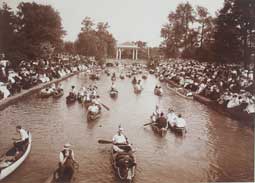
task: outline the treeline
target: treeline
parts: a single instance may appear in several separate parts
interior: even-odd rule
[[[108,57],[113,57],[115,54],[115,48],[116,42],[113,36],[108,30],[109,26],[107,22],[106,23],[102,22],[98,22],[96,25],[90,17],[85,17],[85,18],[82,22],[82,27],[77,39],[75,42],[66,42],[64,48],[66,52],[73,53],[81,54],[82,55],[91,57],[95,57],[95,59],[101,62],[102,62]]]
[[[168,16],[168,23],[161,28],[161,36],[164,40],[160,46],[167,57],[173,57],[192,58],[204,61],[210,61],[222,63],[243,63],[246,65],[254,61],[255,49],[255,0],[225,0],[223,8],[217,12],[216,17],[212,17],[206,8],[201,6],[196,6],[194,9],[189,2],[179,4],[175,11],[170,12]]]
[[[52,57],[55,53],[67,52],[75,54],[80,54],[86,56],[92,56],[99,60],[114,55],[115,40],[108,30],[109,26],[108,23],[99,22],[94,28],[94,23],[90,18],[86,17],[82,22],[82,28],[75,42],[64,42],[63,39],[65,32],[62,27],[61,18],[58,12],[49,5],[43,5],[35,3],[30,3],[22,2],[18,5],[16,13],[4,2],[0,8],[0,53],[4,53],[6,58],[15,63],[24,60],[31,60],[39,58],[43,58],[47,59]]]

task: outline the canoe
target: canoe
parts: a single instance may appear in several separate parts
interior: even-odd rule
[[[101,110],[97,110],[99,111],[88,111],[87,114],[87,120],[89,121],[93,121],[101,117]]]
[[[26,147],[26,149],[25,151],[16,161],[12,162],[5,160],[1,161],[1,163],[8,163],[9,165],[4,168],[1,168],[0,171],[0,180],[2,180],[9,175],[15,171],[25,160],[28,156],[31,150],[32,142],[32,136],[30,132],[28,130],[29,141]],[[2,156],[8,157],[13,156],[13,155],[15,152],[15,148],[13,147],[7,151],[7,153]]]
[[[176,134],[183,135],[186,133],[186,128],[184,127],[178,127],[169,125],[170,130],[176,133]]]
[[[58,171],[59,169],[57,168],[52,174],[44,183],[71,183],[75,182],[75,175],[76,171],[75,170],[79,168],[75,166],[77,165],[78,167],[78,165],[75,161],[73,164],[74,169],[73,167],[72,171],[73,169],[73,173],[68,175],[66,173],[66,176],[61,178],[59,176]]]
[[[137,84],[137,80],[133,79],[132,82],[133,85]]]
[[[50,90],[52,89],[48,89],[48,91],[45,90],[47,89],[42,89],[39,93],[39,97],[42,98],[47,98],[53,95],[53,91]]]
[[[151,118],[151,123],[152,121],[151,125],[150,125],[153,131],[163,137],[164,136],[166,135],[168,127],[168,126],[167,124],[166,128],[159,128],[159,127],[155,125],[156,121],[156,117],[152,115]]]
[[[155,87],[154,92],[154,94],[158,96],[162,96],[163,94],[162,90],[156,89]]]
[[[136,165],[130,165],[129,162],[125,161],[120,162],[120,155],[122,159],[123,160],[130,159],[130,155],[126,152],[119,153],[114,151],[112,147],[112,154],[111,152],[112,158],[112,163],[115,173],[121,181],[122,181],[126,182],[131,183],[135,175],[135,173]],[[135,153],[131,152],[133,156],[135,155],[133,154]]]
[[[189,93],[189,91],[183,88],[176,88],[175,85],[170,84],[172,83],[168,83],[167,86],[167,88],[174,92],[179,96],[181,96],[181,97],[189,100],[193,100],[193,94],[189,96],[187,96],[187,93]]]
[[[118,96],[118,91],[113,90],[109,92],[110,96],[110,97],[115,98]]]
[[[58,98],[64,95],[64,91],[62,90],[58,92],[54,92],[53,94],[53,98]]]
[[[139,94],[142,92],[142,87],[140,86],[139,88],[136,84],[134,87],[134,93]]]
[[[144,80],[148,78],[147,75],[142,75],[142,79],[144,79]]]
[[[70,95],[66,97],[66,103],[69,104],[74,103],[76,100],[76,96],[70,96]]]
[[[191,92],[189,92],[189,91],[183,88],[179,88],[177,89],[176,90],[176,94],[177,94],[182,97],[190,100],[193,100],[193,95],[186,95]]]

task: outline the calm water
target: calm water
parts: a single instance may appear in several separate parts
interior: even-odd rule
[[[110,156],[111,145],[97,143],[98,139],[110,140],[117,130],[119,123],[124,128],[125,133],[136,150],[137,162],[138,166],[135,179],[135,183],[182,182],[214,182],[219,181],[223,182],[232,181],[254,181],[254,133],[252,129],[222,115],[195,101],[191,101],[181,98],[164,86],[164,96],[160,98],[153,94],[153,88],[158,81],[152,76],[143,82],[144,90],[141,95],[134,95],[130,79],[118,80],[119,95],[117,100],[110,99],[108,92],[110,85],[110,78],[103,74],[100,81],[96,82],[103,103],[110,107],[111,111],[103,110],[103,115],[98,121],[88,123],[86,119],[86,110],[81,104],[77,103],[67,106],[65,102],[65,97],[58,99],[39,99],[35,94],[22,100],[15,105],[11,106],[0,112],[0,141],[1,153],[7,150],[12,143],[11,138],[15,136],[15,126],[19,124],[30,130],[33,136],[32,150],[27,160],[11,175],[2,182],[5,183],[37,183],[44,182],[56,168],[58,160],[58,155],[64,143],[68,142],[72,143],[76,159],[80,165],[77,180],[82,183],[107,183],[118,182],[111,167]],[[142,125],[149,122],[149,117],[155,108],[158,103],[165,111],[169,107],[174,108],[178,113],[182,113],[187,121],[187,135],[183,138],[177,136],[169,131],[166,136],[162,138],[153,133],[149,126],[145,127]],[[79,87],[88,85],[92,82],[82,73],[63,82],[66,96],[72,85]]]

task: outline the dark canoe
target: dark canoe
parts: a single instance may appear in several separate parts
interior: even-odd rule
[[[59,169],[56,169],[52,174],[44,183],[72,183],[76,182],[75,179],[75,163],[73,168],[70,168],[66,170],[64,170],[64,176],[60,177],[59,176],[58,171],[59,173]]]
[[[152,123],[151,126],[152,130],[156,133],[163,137],[164,136],[167,134],[167,128],[158,128],[158,126],[156,126],[156,125]]]
[[[53,98],[59,98],[64,95],[64,91],[62,89],[61,91],[55,92],[53,94]]]
[[[76,96],[70,96],[70,95],[66,97],[66,103],[69,104],[76,102]]]
[[[109,93],[112,98],[116,98],[118,95],[118,91],[110,91]]]
[[[117,158],[118,152],[115,152],[112,147],[112,163],[115,173],[118,177],[120,180],[125,182],[130,183],[133,181],[135,174],[136,167],[135,165],[131,166],[126,165],[127,168],[122,167],[117,164],[119,164]],[[129,155],[130,154],[126,153],[126,156],[129,157]],[[131,154],[134,156],[134,153]]]
[[[243,122],[248,125],[253,127],[254,126],[255,114],[248,114],[246,111],[240,110],[239,106],[234,108],[227,108],[223,105],[219,104],[215,101],[209,99],[203,96],[196,94],[194,95],[194,99],[210,107],[216,111],[225,115],[233,119]]]
[[[154,94],[158,96],[162,96],[163,94],[163,92],[162,92],[158,89],[155,88],[154,90]]]

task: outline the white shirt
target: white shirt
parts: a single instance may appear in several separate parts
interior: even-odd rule
[[[174,126],[176,124],[177,118],[176,114],[173,112],[171,112],[167,114],[167,120],[171,126]]]
[[[186,121],[182,118],[177,118],[176,125],[177,127],[182,128],[186,126]]]
[[[23,141],[29,138],[27,133],[24,129],[20,129],[19,131],[21,138],[22,142]]]
[[[116,136],[115,134],[112,141],[115,143],[127,143],[126,137],[122,134],[118,135],[120,134],[116,134]]]

